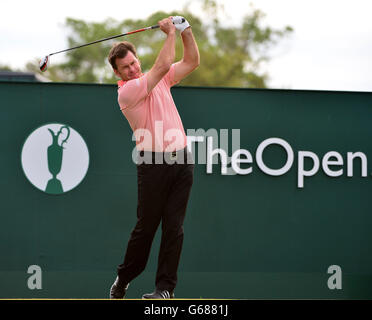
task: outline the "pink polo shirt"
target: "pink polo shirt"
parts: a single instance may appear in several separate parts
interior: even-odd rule
[[[139,78],[127,81],[118,81],[118,102],[121,110],[131,126],[136,142],[137,151],[169,152],[185,148],[187,144],[186,136],[181,119],[178,112],[171,94],[170,88],[177,83],[174,79],[175,65],[174,63],[168,72],[148,94],[147,89],[147,74],[142,74]]]

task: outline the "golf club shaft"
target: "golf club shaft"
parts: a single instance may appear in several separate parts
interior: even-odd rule
[[[140,29],[125,33],[110,37],[109,37],[91,42],[89,43],[77,46],[67,49],[52,53],[47,56],[49,56],[64,52],[76,49],[87,46],[93,44],[109,40],[120,37],[148,30],[153,29],[159,28],[159,25],[155,25],[153,26],[152,26]]]

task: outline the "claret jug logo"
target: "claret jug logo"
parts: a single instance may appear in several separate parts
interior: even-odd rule
[[[68,125],[56,123],[50,123],[42,126],[33,131],[28,137],[24,143],[21,156],[22,168],[27,178],[35,187],[44,192],[51,194],[62,194],[75,188],[84,178],[87,172],[89,164],[89,154],[87,146],[84,140],[78,132]]]

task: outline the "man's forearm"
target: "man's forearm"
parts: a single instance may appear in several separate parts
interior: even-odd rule
[[[175,57],[175,42],[176,36],[175,32],[170,32],[167,36],[162,48],[159,53],[154,65],[155,66],[162,69],[169,69],[174,61]]]
[[[183,61],[188,64],[198,66],[200,62],[200,57],[198,47],[192,32],[191,28],[186,28],[181,34],[182,39],[184,48]]]

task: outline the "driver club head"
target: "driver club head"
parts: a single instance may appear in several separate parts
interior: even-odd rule
[[[39,65],[40,71],[45,72],[47,70],[49,62],[49,56],[46,56],[39,61]]]

